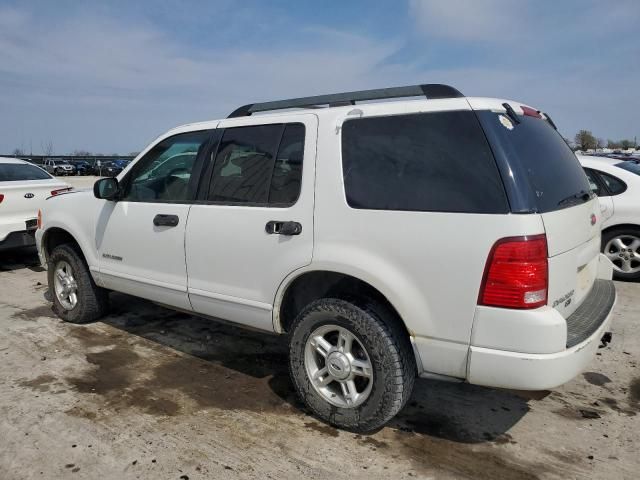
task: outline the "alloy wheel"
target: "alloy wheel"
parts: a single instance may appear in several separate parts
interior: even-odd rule
[[[54,275],[54,286],[55,294],[62,307],[66,310],[72,310],[77,305],[78,301],[77,291],[78,287],[70,264],[65,261],[61,261],[56,264]]]
[[[624,274],[632,274],[640,271],[640,238],[634,235],[624,234],[615,237],[608,241],[604,249],[605,255],[610,259],[614,266],[615,270]]]
[[[352,333],[343,327],[336,325],[323,325],[311,333],[305,344],[305,366],[309,381],[318,394],[331,404],[343,408],[354,408],[365,402],[371,393],[374,379],[372,364],[368,353],[359,339]]]

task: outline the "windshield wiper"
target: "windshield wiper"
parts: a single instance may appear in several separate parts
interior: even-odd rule
[[[591,194],[583,190],[580,191],[580,192],[567,197],[563,199],[558,202],[558,206],[564,206],[570,204],[578,204],[587,202],[591,198]],[[577,201],[582,200],[582,203]]]

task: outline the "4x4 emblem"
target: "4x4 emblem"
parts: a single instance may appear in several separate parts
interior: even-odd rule
[[[32,193],[26,193],[24,196],[24,198],[29,198],[27,199],[34,198],[35,195]]]

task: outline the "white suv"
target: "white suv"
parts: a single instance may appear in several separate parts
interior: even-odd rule
[[[519,389],[547,389],[569,381],[587,365],[608,328],[615,297],[610,260],[600,254],[600,207],[577,160],[546,115],[519,102],[465,97],[449,85],[421,85],[245,105],[225,119],[177,127],[158,138],[118,177],[98,180],[92,192],[71,193],[46,202],[37,236],[42,262],[47,264],[55,311],[62,319],[79,324],[100,318],[107,310],[107,291],[125,292],[179,310],[290,336],[290,373],[297,392],[315,414],[334,425],[356,431],[374,430],[394,416],[409,399],[416,376],[464,380],[474,384]]]

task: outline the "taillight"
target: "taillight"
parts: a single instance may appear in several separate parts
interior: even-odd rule
[[[37,217],[37,229],[40,229],[42,226],[42,214],[41,210],[38,210]]]
[[[547,304],[548,278],[547,240],[545,234],[541,235],[503,238],[495,243],[489,255],[486,265],[478,303],[482,305],[518,309],[527,309],[536,308]]]
[[[1,204],[4,199],[4,194],[0,194],[0,202]]]
[[[62,193],[72,190],[72,187],[64,187],[66,188],[62,188],[51,191],[51,196],[55,196]]]

